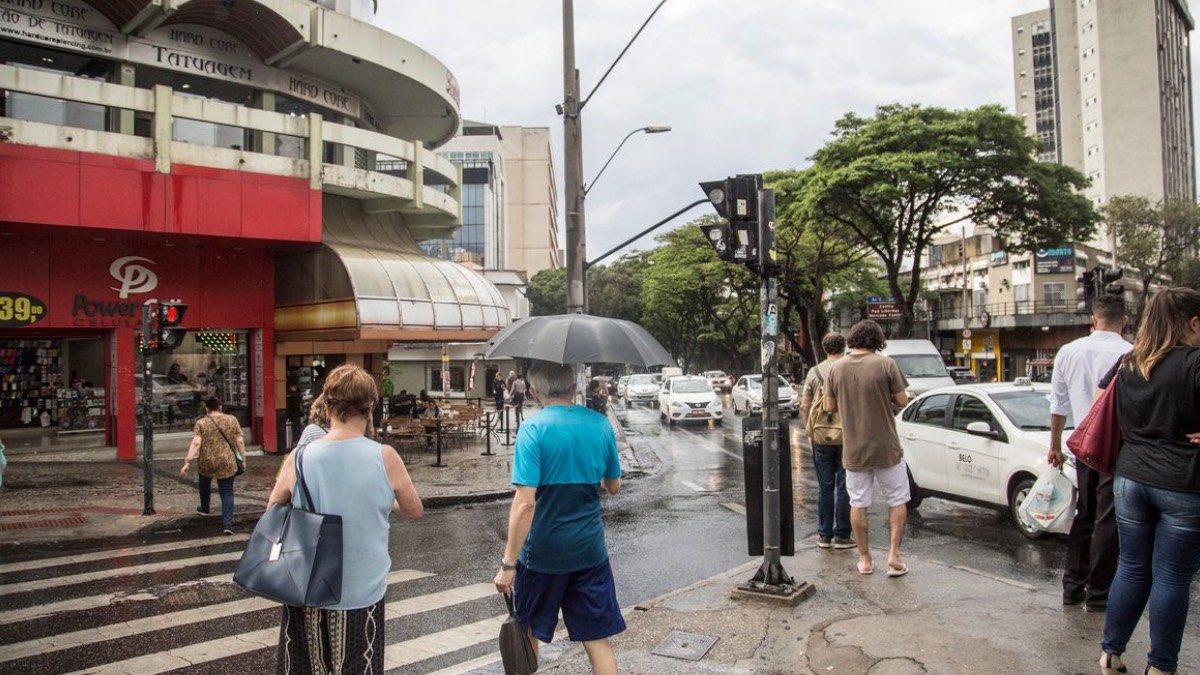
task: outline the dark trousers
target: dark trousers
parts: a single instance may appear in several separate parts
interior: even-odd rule
[[[1113,490],[1113,476],[1103,474],[1081,463],[1076,463],[1078,485],[1077,511],[1068,538],[1068,548],[1063,579],[1064,597],[1076,598],[1083,596],[1087,605],[1101,607],[1107,604],[1108,592],[1118,566],[1119,552]]]
[[[234,504],[234,495],[233,491],[234,477],[216,479],[221,505],[223,527],[230,530],[233,526]],[[213,479],[207,476],[199,475],[198,480],[200,510],[206,513],[210,512],[211,492]]]
[[[842,446],[824,445],[813,443],[812,448],[814,467],[818,485],[818,536],[830,538],[835,537],[848,539],[852,538],[849,498],[845,483],[846,474],[842,464]]]

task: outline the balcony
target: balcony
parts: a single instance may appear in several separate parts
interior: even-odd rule
[[[367,213],[399,212],[416,240],[451,237],[460,216],[460,181],[458,169],[451,162],[423,149],[422,144],[355,127],[324,121],[319,113],[297,116],[185,95],[164,85],[143,89],[26,68],[0,65],[0,89],[62,102],[82,103],[102,108],[107,129],[88,129],[0,116],[0,145],[31,147],[120,158],[152,166],[153,173],[167,175],[182,167],[220,170],[255,177],[274,177],[306,181],[310,190],[349,197],[361,202]],[[221,146],[180,140],[179,126],[197,123],[214,125],[222,131],[213,138],[234,137],[241,142]],[[402,161],[405,172],[376,171],[376,156]],[[279,152],[281,138],[288,151]]]
[[[918,311],[916,321],[927,321],[931,319],[936,322],[934,327],[939,330],[960,330],[966,327],[977,327],[982,325],[980,319],[986,311],[989,318],[989,326],[995,328],[1027,328],[1045,326],[1067,326],[1086,325],[1091,322],[1090,315],[1077,313],[1074,302],[1016,301],[1015,302],[993,303],[968,308],[966,315],[970,320],[968,325],[964,325],[964,313],[962,307],[935,308],[931,311]]]

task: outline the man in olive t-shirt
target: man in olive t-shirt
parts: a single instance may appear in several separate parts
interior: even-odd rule
[[[875,321],[865,320],[853,325],[847,336],[847,346],[852,350],[830,369],[825,395],[825,409],[841,413],[843,436],[843,463],[846,470],[846,484],[850,497],[851,525],[859,552],[858,571],[863,575],[874,573],[868,538],[868,508],[871,504],[873,487],[877,481],[889,508],[890,545],[888,560],[888,576],[903,576],[908,571],[899,554],[907,516],[907,504],[910,498],[906,467],[895,423],[893,405],[907,405],[907,382],[893,360],[879,353],[885,344],[883,331]]]

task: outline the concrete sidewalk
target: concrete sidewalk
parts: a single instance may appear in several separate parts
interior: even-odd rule
[[[820,550],[812,540],[797,542],[797,554],[782,561],[795,580],[815,585],[815,594],[794,608],[731,598],[731,591],[754,574],[758,561],[626,610],[628,630],[614,639],[621,673],[784,673],[902,675],[925,673],[961,674],[990,672],[1078,674],[1095,673],[1104,616],[1061,605],[1059,590],[1051,584],[1039,587],[912,555],[905,557],[912,573],[900,578],[888,578],[882,569],[886,551],[876,552],[878,571],[869,577],[856,573],[856,552]],[[0,557],[92,540],[144,540],[156,532],[183,530],[202,535],[220,534],[220,518],[194,514],[197,503],[194,473],[187,481],[177,476],[184,450],[167,447],[155,459],[155,515],[143,516],[143,478],[140,463],[117,463],[93,451],[40,454],[11,453],[0,497]],[[431,452],[411,457],[407,464],[421,497],[429,507],[509,497],[512,448],[492,443],[493,456],[482,456],[482,442],[443,451],[444,467],[434,467]],[[282,456],[250,455],[247,472],[236,480],[237,531],[248,532],[262,512]],[[651,653],[673,630],[718,638],[699,662],[687,661]],[[543,648],[543,672],[588,673],[586,657],[580,645],[556,643]],[[1200,664],[1198,618],[1192,617],[1181,656],[1184,673]],[[1141,672],[1148,643],[1144,619],[1128,651],[1130,673]],[[633,481],[641,472],[637,459],[612,416],[624,467]],[[478,673],[502,673],[495,665],[480,669]]]

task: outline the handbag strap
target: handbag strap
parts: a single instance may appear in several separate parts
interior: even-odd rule
[[[206,419],[208,419],[218,431],[224,439],[234,454],[236,460],[237,457],[237,451],[234,445],[229,438],[211,416],[206,415]]]
[[[296,451],[296,462],[297,482],[300,486],[303,494],[304,501],[308,504],[308,508],[315,512],[316,508],[306,483],[302,469],[302,455],[305,448],[301,448]]]
[[[505,593],[506,594],[502,594],[506,602],[507,610],[510,616],[515,616],[515,614],[512,596],[513,595]]]

